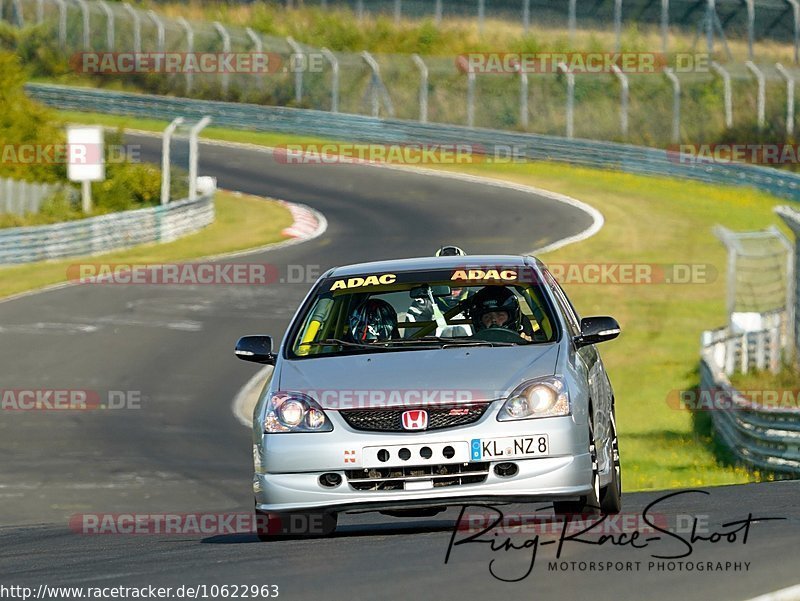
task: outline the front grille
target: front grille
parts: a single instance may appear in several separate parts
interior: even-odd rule
[[[392,432],[406,432],[402,425],[402,414],[407,410],[413,408],[398,408],[396,409],[371,409],[343,410],[339,413],[351,427],[358,430]],[[491,403],[484,402],[467,404],[431,407],[424,407],[428,414],[428,425],[426,431],[448,428],[471,424],[479,420]]]
[[[404,490],[407,482],[422,481],[432,481],[434,488],[482,483],[486,480],[489,470],[489,463],[468,463],[382,468],[375,468],[356,470],[349,470],[345,472],[349,483],[354,489],[362,491],[381,491]]]

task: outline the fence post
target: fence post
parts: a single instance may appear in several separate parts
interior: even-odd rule
[[[422,58],[417,54],[412,54],[412,59],[418,68],[420,73],[419,104],[419,121],[426,124],[428,120],[428,83],[429,71]]]
[[[37,25],[42,23],[44,19],[44,0],[36,0],[36,21]],[[1,1],[0,4],[1,6]]]
[[[24,28],[24,18],[22,4],[21,0],[12,0],[12,4],[13,6],[16,19],[16,24],[18,28]]]
[[[0,179],[5,189],[3,194],[4,198],[4,205],[5,207],[4,212],[10,213],[13,212],[13,181],[9,178]]]
[[[628,131],[629,84],[628,79],[617,64],[612,64],[612,71],[620,83],[621,87],[620,114],[620,125],[622,137],[627,139]]]
[[[263,44],[261,39],[259,35],[250,27],[246,27],[245,31],[254,46],[255,52],[259,54],[263,53]],[[264,77],[254,73],[258,82],[259,89],[263,89],[264,85]]]
[[[711,61],[711,67],[723,80],[724,103],[725,119],[725,124],[727,128],[731,128],[733,126],[732,103],[732,95],[730,75],[720,64],[715,61]]]
[[[229,33],[223,25],[218,21],[214,21],[213,26],[220,36],[222,40],[224,53],[231,53],[231,41]],[[221,79],[222,91],[223,97],[227,96],[229,88],[230,75],[227,71],[223,71]]]
[[[290,66],[294,69],[295,93],[295,100],[297,105],[300,105],[302,101],[303,87],[302,50],[295,40],[290,35],[285,39],[291,48],[293,53],[290,59]]]
[[[795,270],[796,262],[797,242],[793,243],[777,227],[771,226],[776,236],[786,250],[786,304],[784,329],[779,331],[779,336],[784,330],[789,341],[785,345],[781,343],[782,337],[778,342],[778,348],[787,348],[786,358],[789,363],[793,364],[797,350],[795,346],[795,326],[797,303],[796,297],[797,291],[797,274]],[[773,364],[773,373],[778,373],[779,365]]]
[[[787,94],[786,133],[790,138],[793,134],[794,128],[794,90],[795,82],[792,76],[781,63],[776,63],[775,67],[786,81],[787,89]]]
[[[565,73],[567,80],[566,118],[566,136],[568,139],[572,139],[574,135],[574,94],[575,82],[574,75],[568,68],[564,62],[560,62],[557,67],[557,71]]]
[[[59,44],[62,49],[66,48],[67,26],[67,5],[65,0],[55,0],[59,7]]]
[[[749,370],[749,363],[750,347],[748,341],[748,334],[744,332],[741,336],[741,340],[740,344],[741,348],[740,360],[740,364],[739,368],[741,373],[746,374]]]
[[[322,47],[321,52],[329,63],[332,71],[331,100],[331,112],[337,113],[339,109],[339,64],[338,60],[332,52],[327,48]]]
[[[192,28],[188,21],[183,17],[179,17],[178,21],[184,29],[186,33],[186,46],[187,44],[186,52],[191,54],[194,50],[194,33]],[[186,69],[185,75],[186,89],[187,94],[191,92],[193,85],[193,74],[190,69]]]
[[[470,70],[467,74],[467,127],[474,127],[476,84],[476,74]]]
[[[198,159],[198,138],[199,132],[211,122],[210,116],[205,116],[191,128],[189,140],[189,200],[196,200],[197,196],[197,181]]]
[[[670,81],[673,87],[673,103],[672,126],[672,142],[676,144],[680,142],[680,121],[681,99],[681,88],[679,80],[671,68],[665,68],[664,73]]]
[[[115,47],[115,20],[113,11],[105,0],[100,0],[99,4],[106,15],[106,41],[108,51],[113,51]]]
[[[796,0],[786,0],[791,6],[793,14],[793,32],[794,54],[794,63],[797,64],[800,60],[800,16],[800,3]]]
[[[396,26],[399,26],[401,20],[402,12],[402,0],[394,0],[394,21]]]
[[[706,34],[707,52],[709,57],[713,57],[714,51],[714,18],[716,15],[716,11],[715,0],[706,0],[706,14],[704,18],[704,25],[706,29]]]
[[[530,21],[530,0],[523,0],[522,18],[523,22],[523,29],[525,34],[529,33]]]
[[[371,97],[372,117],[379,117],[379,99],[378,95],[380,83],[380,74],[379,65],[368,51],[364,51],[360,54],[370,68],[372,73],[371,88]]]
[[[753,60],[754,56],[754,52],[753,48],[754,44],[755,9],[754,0],[745,0],[746,4],[748,24],[747,26],[748,44],[748,59]]]
[[[123,5],[124,9],[129,13],[133,21],[133,25],[134,29],[133,34],[134,38],[133,47],[134,53],[141,53],[141,20],[139,14],[129,3],[125,2]]]
[[[662,53],[666,54],[668,50],[669,19],[669,0],[661,0],[661,16],[660,23],[662,43]]]
[[[485,13],[485,0],[478,0],[478,25],[479,33],[483,33],[484,29]]]
[[[614,0],[614,21],[615,43],[615,51],[620,53],[621,45],[621,28],[622,6],[622,0]]]
[[[519,102],[520,124],[523,129],[527,129],[529,124],[528,81],[528,75],[526,69],[523,68],[521,62],[517,62],[516,69],[520,79]]]
[[[357,8],[356,12],[357,14],[357,18],[359,21],[363,21],[364,15],[364,5],[363,0],[357,0]]]
[[[763,73],[752,61],[748,60],[745,64],[746,68],[754,74],[757,80],[758,89],[757,92],[757,121],[759,130],[763,129],[765,122],[765,78]]]
[[[155,25],[157,30],[157,50],[160,52],[164,52],[166,43],[165,36],[165,28],[163,22],[154,10],[150,9],[152,10],[148,10],[148,14],[151,19]]]
[[[569,0],[568,11],[568,23],[569,39],[571,43],[574,42],[575,33],[576,25],[576,0]]]
[[[176,117],[165,129],[162,136],[162,169],[161,192],[161,205],[165,205],[169,202],[171,173],[170,172],[170,145],[172,136],[176,128],[184,121],[183,117]]]
[[[435,23],[440,26],[443,16],[443,11],[442,0],[436,0],[435,5]]]
[[[76,0],[76,1],[80,8],[82,17],[82,40],[83,50],[87,51],[91,49],[90,38],[91,38],[90,25],[90,13],[88,4],[86,0]]]

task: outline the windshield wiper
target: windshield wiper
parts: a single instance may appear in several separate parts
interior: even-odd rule
[[[358,348],[362,349],[389,350],[393,348],[393,343],[398,341],[389,340],[381,341],[376,341],[368,343],[360,343],[337,339],[326,339],[321,341],[314,341],[302,343],[298,346],[338,346]],[[429,346],[430,349],[439,348],[435,346]]]
[[[425,336],[421,338],[413,338],[388,341],[392,344],[414,344],[420,342],[437,342],[452,346],[514,346],[518,343],[499,341],[487,341],[476,339],[461,337],[449,337]]]
[[[359,343],[338,339],[332,338],[319,341],[304,342],[297,346],[334,346],[332,345],[362,348],[382,348],[374,343]]]

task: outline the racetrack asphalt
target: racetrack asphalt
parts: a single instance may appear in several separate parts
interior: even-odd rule
[[[371,513],[343,515],[333,538],[259,543],[252,534],[82,535],[69,530],[70,515],[96,512],[121,513],[249,512],[252,508],[250,433],[232,416],[230,400],[259,366],[235,360],[231,348],[240,334],[267,333],[279,339],[314,277],[332,265],[431,254],[440,244],[460,244],[470,253],[520,253],[584,231],[592,219],[580,209],[521,191],[360,165],[284,165],[262,152],[201,144],[200,174],[217,176],[220,187],[307,204],[326,215],[328,232],[309,242],[235,259],[237,263],[271,263],[285,280],[305,270],[312,279],[261,286],[211,285],[77,285],[0,303],[0,379],[3,389],[74,389],[141,393],[141,408],[99,411],[0,411],[0,584],[102,586],[277,584],[284,599],[572,599],[743,599],[796,583],[799,522],[797,481],[708,489],[709,494],[685,493],[659,503],[649,511],[659,520],[689,522],[700,515],[701,533],[730,532],[738,526],[725,524],[752,516],[786,518],[751,524],[746,544],[741,530],[734,541],[697,541],[685,562],[749,562],[748,570],[649,569],[653,554],[674,555],[686,552],[687,545],[665,534],[637,550],[631,545],[564,543],[560,562],[640,562],[640,570],[589,571],[589,565],[550,570],[557,533],[542,533],[537,560],[529,576],[515,584],[497,580],[489,571],[510,579],[524,574],[531,559],[531,548],[492,551],[487,543],[454,546],[448,564],[444,562],[458,508],[428,519],[394,518]],[[625,494],[624,512],[637,530],[645,507],[666,493]],[[159,141],[142,136],[143,157],[157,159]],[[528,513],[539,506],[504,506],[504,513]],[[531,535],[518,535],[512,539],[520,547]]]

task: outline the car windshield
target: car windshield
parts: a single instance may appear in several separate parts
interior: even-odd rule
[[[529,266],[501,267],[452,269],[430,271],[365,273],[324,279],[317,288],[315,297],[308,303],[288,344],[290,358],[330,355],[453,348],[460,346],[510,346],[546,343],[558,339],[558,327],[547,296],[536,272]]]

